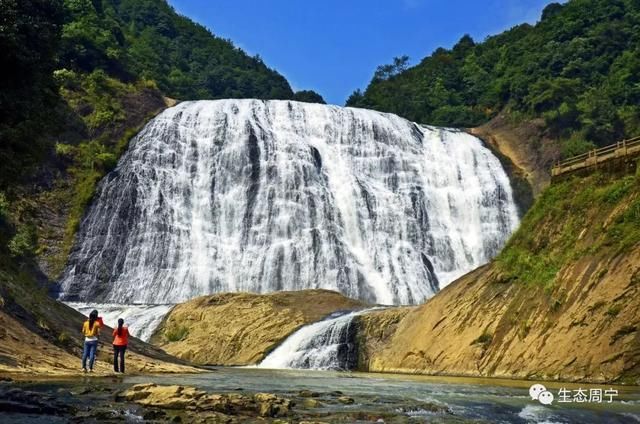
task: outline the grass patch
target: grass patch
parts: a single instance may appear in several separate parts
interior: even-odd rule
[[[481,345],[484,347],[488,346],[491,342],[493,338],[492,334],[485,330],[480,336],[473,341],[472,341],[471,345]]]
[[[617,253],[640,243],[640,178],[633,176],[618,177],[597,173],[584,178],[574,177],[552,185],[543,192],[523,219],[520,227],[512,237],[496,260],[496,264],[505,281],[516,281],[526,285],[542,287],[548,290],[553,288],[559,271],[568,264],[586,255],[595,255],[603,251]],[[598,278],[603,277],[607,270],[599,270]]]
[[[605,315],[606,315],[613,318],[617,316],[621,312],[622,308],[622,306],[620,305],[612,305],[605,311]]]
[[[176,342],[184,340],[188,336],[189,332],[188,328],[185,326],[175,326],[165,330],[164,335],[167,342]]]

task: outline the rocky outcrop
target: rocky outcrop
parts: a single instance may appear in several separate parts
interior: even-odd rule
[[[15,378],[22,376],[31,377],[39,375],[54,376],[64,376],[80,374],[80,362],[81,350],[75,346],[79,337],[76,333],[71,336],[65,332],[58,333],[55,329],[50,328],[46,321],[41,321],[36,324],[44,327],[39,330],[43,333],[49,333],[53,337],[58,334],[54,340],[48,340],[47,334],[41,335],[33,331],[18,320],[0,309],[0,375],[10,375]],[[192,367],[177,363],[167,355],[160,352],[151,347],[145,348],[143,343],[134,341],[132,348],[127,354],[127,370],[129,374],[150,373],[192,373],[198,371]],[[112,352],[110,343],[102,343],[98,350],[98,356],[93,376],[108,375],[113,374],[112,359]],[[78,325],[82,322],[80,317]]]
[[[640,384],[640,185],[637,178],[594,175],[588,178],[571,180],[553,186],[543,194],[523,221],[522,225],[497,260],[463,277],[447,287],[423,305],[410,309],[369,313],[360,317],[361,367],[368,371],[542,379]]]
[[[344,297],[338,293],[326,290],[305,290],[294,292],[280,292],[262,295],[245,293],[229,293],[200,297],[174,307],[167,316],[151,338],[151,342],[159,346],[167,352],[178,357],[198,364],[243,365],[255,364],[259,362],[290,334],[302,326],[319,320],[336,311],[360,309],[366,306],[364,303]]]
[[[159,420],[163,422],[224,423],[266,422],[279,423],[287,422],[306,423],[361,422],[407,422],[417,410],[434,417],[450,416],[454,414],[447,406],[430,402],[406,399],[401,406],[391,408],[377,397],[363,396],[351,397],[339,391],[320,393],[307,390],[286,393],[284,397],[270,393],[211,393],[192,387],[176,385],[166,386],[151,383],[135,385],[116,395],[116,401],[134,403],[145,409],[142,416],[146,420]]]
[[[186,418],[189,423],[197,418],[198,420],[217,419],[225,422],[224,418],[230,416],[247,418],[254,417],[272,418],[277,417],[286,417],[290,412],[293,401],[268,393],[258,393],[251,396],[237,393],[227,394],[211,394],[195,388],[176,385],[162,386],[151,383],[136,385],[118,395],[115,399],[123,401],[134,402],[146,407],[153,407],[162,409],[183,411],[187,414]]]
[[[22,390],[17,388],[8,388],[0,387],[0,413],[19,414],[32,414],[55,415],[61,416],[75,413],[77,409],[72,406],[58,400],[53,396],[46,394],[35,392]]]
[[[554,162],[560,158],[560,152],[557,141],[544,137],[545,126],[542,120],[523,121],[517,124],[511,122],[506,113],[501,113],[484,125],[470,129],[470,133],[482,139],[492,148],[510,159],[514,166],[514,171],[527,179],[536,197],[550,183],[550,175],[549,171]]]
[[[418,307],[396,307],[369,312],[355,317],[356,326],[357,362],[357,369],[362,370],[367,370],[371,368],[370,360],[378,352],[388,345],[392,337],[396,332],[398,324],[411,312]]]

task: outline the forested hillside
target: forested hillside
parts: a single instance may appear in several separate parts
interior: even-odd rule
[[[0,239],[0,257],[38,266],[29,266],[41,279],[55,278],[62,268],[72,244],[79,223],[100,179],[114,167],[129,141],[148,120],[176,99],[252,98],[324,101],[316,93],[309,91],[294,93],[285,78],[265,65],[259,57],[251,57],[228,41],[217,37],[203,27],[176,13],[165,0],[0,0],[0,53],[3,65],[3,76],[0,80]]]
[[[606,145],[619,139],[640,135],[640,0],[571,0],[564,4],[553,3],[546,7],[537,25],[522,24],[478,44],[466,35],[450,50],[439,48],[415,66],[408,67],[408,57],[396,58],[392,64],[378,67],[372,80],[364,92],[355,91],[348,100],[347,105],[370,108],[399,114],[415,121],[444,126],[473,127],[484,123],[502,112],[510,123],[519,124],[534,120],[542,120],[543,136],[559,144],[557,153],[566,156],[580,153],[596,145]]]
[[[216,37],[203,27],[178,14],[163,0],[3,0],[0,12],[0,47],[4,65],[0,97],[0,158],[5,165],[0,173],[0,187],[5,187],[20,176],[30,173],[52,149],[52,140],[65,130],[69,120],[63,109],[79,105],[69,103],[68,92],[93,84],[86,78],[132,85],[143,83],[157,88],[164,95],[177,99],[230,98],[293,98],[294,94],[285,78],[265,65],[259,57],[250,57],[227,40]],[[80,108],[79,114],[88,126],[95,128],[107,122],[122,118],[121,111],[112,99],[107,98],[99,105]],[[99,95],[107,95],[94,85]],[[68,91],[59,92],[60,87]]]
[[[259,57],[251,57],[227,40],[216,37],[203,27],[178,14],[163,0],[64,0],[65,16],[60,56],[60,67],[89,72],[98,68],[123,80],[149,79],[155,81],[162,92],[169,96],[184,99],[200,99],[250,97],[276,99],[291,98],[293,93],[286,79],[266,66]]]

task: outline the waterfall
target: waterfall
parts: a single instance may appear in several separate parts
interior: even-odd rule
[[[324,370],[348,370],[355,369],[357,362],[357,351],[355,341],[356,329],[352,319],[368,310],[333,314],[324,320],[304,326],[292,334],[257,366],[263,368],[279,369],[286,368]]]
[[[135,137],[116,167],[99,185],[94,201],[80,225],[77,241],[60,284],[60,297],[68,301],[115,303],[176,303],[204,294],[233,291],[265,292],[319,288],[329,289],[376,304],[418,304],[461,275],[491,260],[519,223],[509,181],[497,158],[475,137],[460,131],[418,125],[394,115],[359,109],[285,101],[219,100],[180,103],[157,116]]]
[[[66,302],[68,306],[72,307],[87,316],[93,309],[98,310],[100,318],[101,316],[105,324],[113,328],[117,327],[118,318],[123,318],[126,326],[128,326],[130,334],[144,341],[148,341],[164,316],[169,312],[173,305],[133,305],[111,304],[81,303]]]

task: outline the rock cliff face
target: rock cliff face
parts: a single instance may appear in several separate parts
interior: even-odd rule
[[[554,162],[560,158],[560,150],[556,141],[545,137],[543,120],[539,119],[521,123],[517,125],[511,123],[506,113],[501,113],[490,121],[478,127],[470,129],[470,133],[480,138],[501,154],[509,158],[518,174],[525,178],[530,185],[534,196],[539,195],[545,187],[549,186],[550,178],[550,169]]]
[[[169,313],[151,338],[151,342],[161,347],[167,352],[180,358],[200,364],[248,365],[260,362],[266,355],[289,335],[302,326],[319,320],[336,311],[358,309],[365,307],[365,303],[347,298],[335,292],[324,290],[305,290],[294,292],[281,292],[265,295],[242,293],[231,293],[200,297],[174,307]]]
[[[493,262],[459,279],[419,307],[370,313],[360,317],[360,368],[369,371],[570,380],[577,381],[640,383],[640,185],[638,177],[610,177],[596,174],[584,179],[574,179],[552,186],[543,193],[501,255]]]

